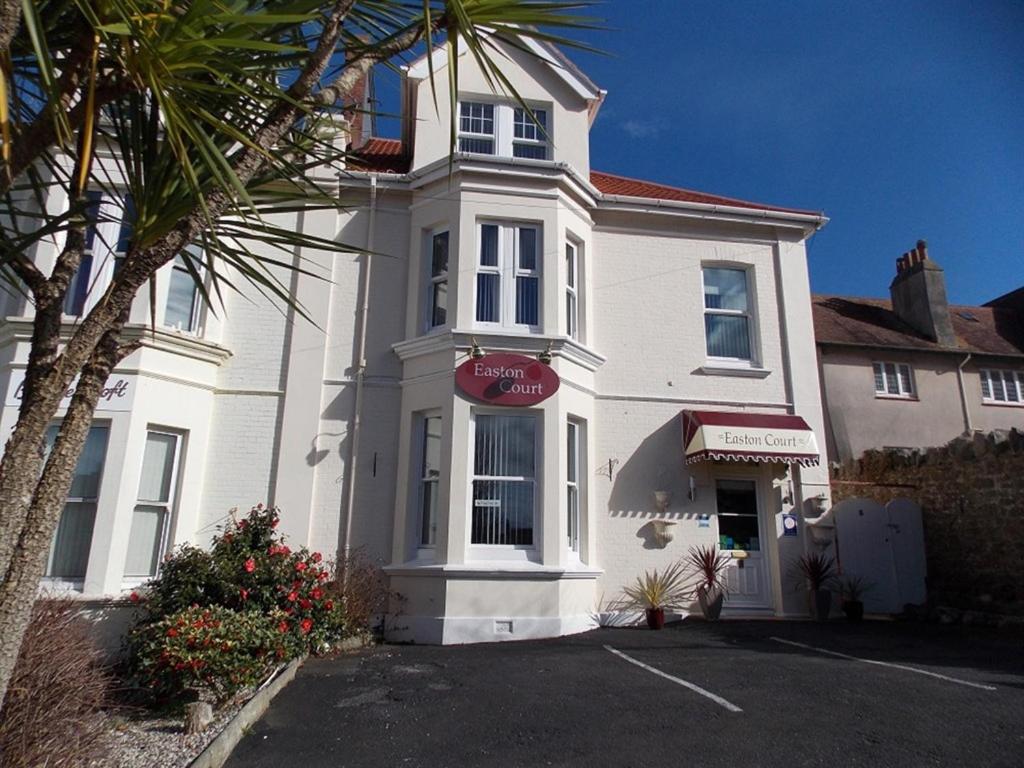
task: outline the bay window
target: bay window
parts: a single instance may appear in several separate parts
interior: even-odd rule
[[[83,449],[75,467],[71,485],[51,545],[44,576],[51,578],[80,581],[85,577],[94,529],[100,486],[104,468],[109,430],[107,426],[92,426],[89,430]],[[50,452],[57,437],[59,426],[53,425],[46,432],[46,454]]]
[[[703,272],[706,341],[707,357],[712,358],[740,361],[752,361],[751,351],[750,304],[748,296],[747,273],[745,269],[717,267],[704,267]]]
[[[166,549],[168,532],[175,505],[181,436],[175,433],[151,430],[147,434],[137,501],[133,514],[129,537],[129,544],[124,574],[128,578],[148,578],[156,576],[162,555]]]
[[[436,545],[438,506],[438,496],[441,466],[441,418],[437,416],[425,416],[422,422],[422,453],[419,477],[420,493],[419,515],[420,519],[419,546],[430,547]]]
[[[472,486],[471,543],[477,545],[532,547],[534,542],[537,454],[537,417],[532,415],[477,414],[475,418],[475,437]]]
[[[479,228],[479,255],[477,267],[475,318],[478,323],[517,329],[537,331],[540,325],[541,275],[541,257],[540,230],[536,226],[484,223]]]
[[[459,105],[458,152],[541,160],[548,160],[548,110],[532,106],[528,109],[510,104],[468,101],[461,101]]]

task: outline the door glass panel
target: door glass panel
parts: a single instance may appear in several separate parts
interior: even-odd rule
[[[753,481],[731,480],[719,480],[716,485],[716,495],[719,529],[719,545],[721,549],[728,550],[761,551],[757,511],[756,485]]]

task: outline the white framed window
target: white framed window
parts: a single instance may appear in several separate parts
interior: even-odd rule
[[[1019,371],[988,369],[979,370],[983,402],[1019,405],[1024,405],[1024,372]]]
[[[490,103],[470,102],[461,102],[459,106],[459,123],[458,146],[460,152],[474,153],[492,155],[496,153],[496,144],[495,105]]]
[[[471,544],[525,548],[533,548],[537,489],[536,478],[539,452],[537,418],[534,414],[500,414],[476,413],[474,421],[474,446],[472,483]]]
[[[716,267],[703,267],[704,307],[707,357],[714,359],[736,361],[752,361],[751,320],[747,269]]]
[[[109,432],[109,427],[105,425],[92,425],[89,430],[82,452],[78,459],[63,510],[50,547],[45,573],[46,578],[79,582],[85,579],[95,523],[99,493],[104,469]],[[57,436],[60,425],[51,425],[46,432],[46,452],[48,456]]]
[[[875,395],[882,397],[891,397],[914,398],[916,395],[911,368],[910,364],[898,363],[874,362],[873,367]]]
[[[438,499],[441,465],[442,419],[437,415],[425,415],[422,420],[422,432],[421,455],[419,478],[419,526],[418,546],[423,547],[435,547],[437,538]]]
[[[427,329],[446,326],[448,322],[448,291],[449,281],[448,277],[450,245],[450,236],[448,231],[434,232],[430,237],[429,244],[430,253],[427,304]]]
[[[170,275],[163,325],[189,333],[197,333],[201,306],[199,289],[192,274],[187,267],[184,256],[180,254],[175,257]],[[185,249],[192,259],[193,267],[202,275],[201,249],[195,245],[190,245]]]
[[[565,297],[566,333],[570,338],[579,340],[579,246],[571,240],[567,240],[565,246],[566,293]]]
[[[530,105],[529,109],[510,104],[463,100],[459,104],[458,148],[460,152],[506,157],[548,160],[548,109],[538,106]]]
[[[98,190],[87,191],[85,245],[80,263],[70,283],[64,301],[63,314],[77,317],[86,314],[99,296],[104,291],[123,260],[130,245],[132,236],[133,204],[130,196],[126,195],[122,204]]]
[[[494,223],[482,223],[479,227],[479,251],[477,267],[475,318],[479,324],[536,332],[540,330],[541,272],[541,234],[538,226]]]
[[[579,556],[580,551],[581,521],[581,494],[580,483],[582,463],[582,423],[570,418],[567,423],[566,459],[567,464],[566,501],[567,523],[567,542],[569,551]]]
[[[182,435],[178,433],[152,429],[147,432],[137,502],[134,508],[124,575],[127,579],[150,578],[157,575],[162,556],[167,548],[170,525],[176,503]]]

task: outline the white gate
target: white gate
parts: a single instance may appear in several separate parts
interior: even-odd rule
[[[831,508],[836,527],[837,557],[844,577],[859,576],[871,585],[862,597],[867,613],[900,613],[906,604],[920,604],[926,600],[926,569],[923,530],[920,506],[908,499],[896,499],[884,507],[869,499],[856,498],[843,501]]]

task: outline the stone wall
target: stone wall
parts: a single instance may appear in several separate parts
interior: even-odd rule
[[[899,496],[916,500],[922,507],[928,570],[928,587],[931,602],[961,607],[1024,612],[1024,431],[1013,430],[961,436],[943,447],[920,450],[897,449],[867,451],[858,459],[847,462],[833,472],[833,501],[854,497],[868,497],[883,504]]]

